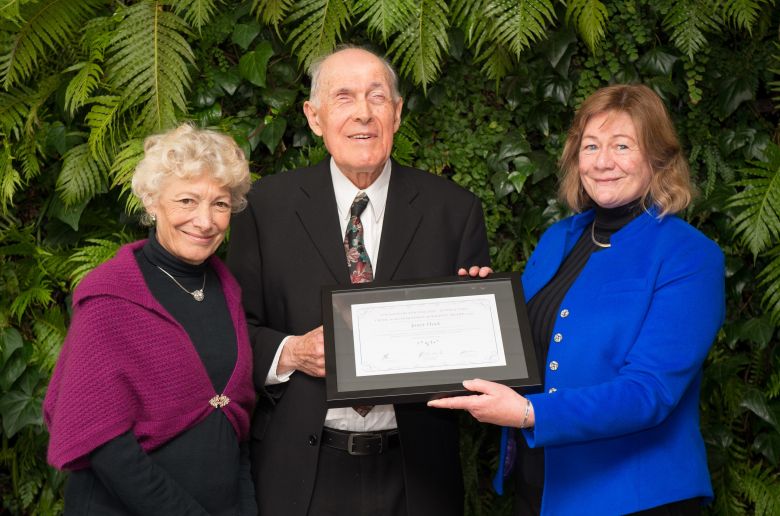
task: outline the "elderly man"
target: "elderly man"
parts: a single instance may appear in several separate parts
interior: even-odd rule
[[[252,462],[261,516],[353,515],[430,516],[463,514],[462,484],[458,450],[457,421],[449,415],[415,404],[326,409],[325,397],[321,286],[454,275],[459,267],[488,263],[489,255],[481,204],[474,195],[435,175],[398,165],[390,160],[394,134],[399,129],[402,106],[395,73],[387,61],[368,51],[352,47],[340,49],[311,65],[311,96],[303,108],[312,131],[323,139],[331,158],[313,167],[267,176],[255,184],[249,196],[249,209],[234,219],[228,262],[241,285],[254,353],[254,377],[257,390],[265,393],[254,416],[252,432]]]

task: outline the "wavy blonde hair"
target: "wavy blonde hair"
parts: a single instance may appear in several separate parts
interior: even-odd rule
[[[183,179],[189,179],[206,174],[219,184],[229,189],[231,196],[231,212],[241,211],[247,204],[246,195],[251,185],[248,162],[243,152],[231,137],[215,131],[197,128],[185,123],[176,128],[164,133],[147,137],[144,142],[144,156],[135,169],[132,179],[132,191],[146,207],[157,198],[161,185],[167,177],[174,176]],[[140,221],[147,225],[151,224],[151,216],[145,212]]]
[[[641,151],[649,163],[652,175],[650,185],[642,200],[644,208],[654,205],[658,207],[660,217],[681,211],[689,205],[696,192],[690,182],[689,167],[681,148],[675,129],[664,103],[656,93],[648,87],[640,84],[628,85],[613,85],[599,89],[586,99],[578,110],[570,127],[559,164],[562,176],[559,188],[559,198],[573,210],[579,212],[593,206],[593,202],[584,190],[579,173],[578,159],[584,131],[587,124],[594,116],[609,112],[622,112],[630,116],[635,127]]]

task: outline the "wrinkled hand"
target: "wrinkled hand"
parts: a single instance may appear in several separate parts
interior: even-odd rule
[[[277,374],[283,374],[292,370],[297,370],[314,377],[325,377],[324,339],[323,332],[323,327],[320,326],[303,335],[299,336],[291,336],[285,343],[279,359],[277,370]]]
[[[467,270],[466,268],[461,268],[457,271],[459,276],[465,276],[485,278],[486,277],[494,272],[491,267],[482,267],[474,265]]]
[[[510,388],[504,385],[479,379],[463,381],[463,385],[467,390],[479,393],[478,395],[458,396],[429,401],[428,406],[437,408],[458,409],[467,410],[477,421],[519,428],[523,422],[527,400]],[[534,425],[534,415],[532,407],[524,427],[530,427]]]

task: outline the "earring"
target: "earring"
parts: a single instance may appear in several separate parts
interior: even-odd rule
[[[153,224],[156,223],[156,215],[154,213],[150,213],[150,217],[151,221]]]

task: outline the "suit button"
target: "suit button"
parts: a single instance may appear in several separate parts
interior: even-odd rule
[[[559,343],[563,340],[563,335],[560,333],[556,333],[553,338],[554,342]]]
[[[563,309],[560,313],[560,317],[563,318],[564,318],[568,317],[570,313],[568,309]]]
[[[548,393],[552,393],[550,394],[557,392],[557,389],[553,387],[548,390]]]
[[[309,445],[314,446],[317,444],[318,439],[316,435],[312,434],[311,436],[310,434],[308,441]]]
[[[551,361],[549,364],[549,366],[550,370],[555,371],[557,370],[559,365],[557,361]]]

